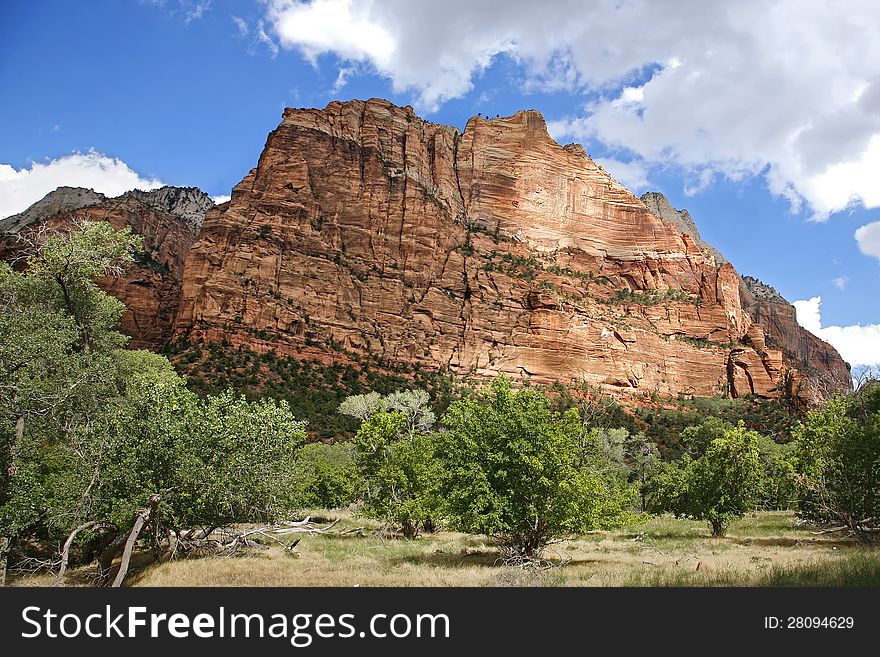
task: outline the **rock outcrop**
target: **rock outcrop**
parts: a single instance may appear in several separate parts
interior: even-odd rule
[[[136,190],[111,199],[89,189],[62,187],[47,196],[24,212],[0,221],[0,241],[8,254],[16,250],[15,234],[39,223],[47,223],[62,228],[69,225],[76,219],[107,221],[117,230],[130,225],[133,232],[144,237],[145,253],[120,277],[110,277],[99,282],[102,288],[125,303],[128,309],[121,321],[121,328],[132,337],[130,346],[137,348],[158,348],[165,344],[171,336],[177,309],[180,303],[180,291],[185,261],[202,225],[205,212],[214,205],[209,196],[195,188],[165,187],[148,192]]]
[[[788,388],[796,387],[797,395],[809,401],[821,400],[834,391],[847,390],[851,385],[850,368],[833,347],[800,326],[797,322],[795,308],[773,288],[749,276],[743,276],[740,294],[743,304],[752,321],[762,328],[766,338],[762,343],[778,349],[782,352],[784,364],[791,375],[787,382]],[[688,234],[721,265],[729,262],[718,250],[703,240],[692,217],[687,210],[676,210],[662,193],[650,192],[639,197],[653,213],[674,224],[678,230]]]
[[[106,196],[91,189],[62,186],[51,192],[21,213],[0,219],[0,234],[7,235],[15,234],[35,223],[60,214],[73,212],[83,207],[95,205],[106,200]]]
[[[785,362],[800,375],[793,384],[799,386],[798,396],[809,401],[818,401],[835,392],[850,389],[852,385],[850,368],[833,347],[800,326],[797,321],[795,308],[773,288],[750,276],[743,276],[742,298],[744,306],[755,323],[761,326],[769,342],[783,351]]]
[[[710,253],[715,258],[717,265],[722,265],[728,262],[721,252],[702,238],[696,225],[688,210],[676,210],[664,195],[658,192],[647,192],[639,198],[652,213],[662,218],[676,227],[680,232],[688,234],[699,246]]]
[[[268,140],[256,167],[233,189],[231,201],[210,210],[186,266],[174,335],[191,340],[222,341],[309,358],[344,361],[348,351],[490,377],[502,372],[539,381],[583,379],[612,391],[776,396],[792,378],[781,350],[770,345],[746,308],[740,275],[701,241],[697,233],[655,206],[653,212],[591,160],[579,145],[560,146],[548,136],[543,118],[537,111],[523,111],[502,119],[471,118],[464,131],[420,120],[410,109],[375,100],[330,103],[324,110],[288,109]]]

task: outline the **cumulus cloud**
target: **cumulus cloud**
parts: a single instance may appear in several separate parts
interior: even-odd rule
[[[862,253],[866,255],[876,257],[880,261],[880,221],[862,226],[855,231],[854,236]]]
[[[76,153],[44,162],[35,162],[28,168],[17,169],[8,164],[0,164],[0,219],[18,213],[60,186],[66,186],[90,188],[109,196],[116,196],[132,189],[148,190],[161,187],[163,183],[159,179],[143,177],[122,161],[94,151]]]
[[[831,280],[832,284],[840,290],[844,290],[849,282],[849,278],[845,276],[838,276]]]
[[[880,365],[880,324],[840,326],[822,326],[820,309],[821,303],[821,297],[817,296],[806,300],[801,300],[793,302],[796,311],[798,323],[805,329],[834,346],[844,359],[854,366],[873,366]]]
[[[742,0],[736,3],[710,3],[699,0],[676,0],[668,2],[558,0],[552,3],[509,0],[501,12],[494,3],[477,0],[447,0],[442,3],[412,3],[406,0],[266,0],[266,28],[283,48],[296,49],[313,62],[325,52],[372,69],[390,80],[396,92],[411,91],[420,110],[435,111],[444,101],[467,94],[477,77],[501,54],[522,65],[524,89],[564,90],[584,94],[583,110],[558,122],[569,137],[598,142],[627,155],[622,160],[634,166],[678,166],[686,172],[689,192],[695,193],[720,175],[736,180],[761,174],[772,192],[788,199],[794,210],[806,209],[819,221],[854,204],[880,207],[880,187],[875,183],[880,165],[880,25],[873,0],[842,0],[836,3],[807,3],[796,0]]]
[[[218,205],[226,202],[231,200],[231,195],[226,195],[221,194],[217,195],[211,197],[213,202]]]

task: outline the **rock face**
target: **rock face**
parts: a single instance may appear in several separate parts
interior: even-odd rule
[[[0,234],[14,234],[35,223],[59,214],[72,212],[86,206],[95,205],[106,200],[105,196],[90,189],[62,186],[50,193],[23,212],[0,220]]]
[[[681,232],[690,235],[695,242],[714,257],[718,265],[726,264],[728,260],[714,247],[703,240],[693,219],[687,210],[675,210],[663,193],[655,192],[649,192],[642,195],[640,199],[651,212],[672,224]]]
[[[502,372],[540,382],[581,378],[612,391],[776,396],[794,377],[781,349],[768,344],[737,271],[703,243],[689,217],[671,216],[656,197],[640,201],[591,160],[579,145],[560,146],[550,138],[540,113],[526,110],[504,119],[471,118],[464,131],[423,121],[406,108],[377,99],[330,104],[323,110],[288,109],[268,140],[256,167],[233,189],[231,201],[208,210],[204,227],[187,260],[174,332],[178,339],[222,341],[309,358],[344,361],[347,351],[372,353],[389,359],[490,377]]]
[[[832,346],[818,338],[798,324],[794,307],[773,288],[749,276],[743,276],[740,294],[744,307],[752,320],[762,328],[766,338],[764,342],[782,351],[784,363],[793,376],[787,382],[788,387],[798,387],[797,395],[809,401],[821,400],[834,391],[847,390],[851,385],[851,376],[849,367]],[[653,213],[674,224],[680,231],[688,234],[700,245],[713,256],[719,265],[729,262],[720,252],[702,239],[688,210],[675,210],[663,194],[649,191],[640,198]]]
[[[772,288],[749,276],[743,276],[742,300],[745,307],[755,323],[761,326],[770,342],[782,349],[786,363],[797,369],[800,375],[796,384],[800,387],[799,396],[810,401],[822,400],[835,391],[852,389],[850,368],[833,347],[800,326],[797,321],[795,308]]]
[[[120,277],[108,278],[100,282],[101,288],[120,299],[129,308],[121,320],[121,327],[132,339],[129,346],[155,348],[165,345],[171,334],[176,313],[180,300],[180,291],[185,261],[200,229],[205,212],[214,204],[205,193],[195,188],[164,187],[150,192],[132,191],[115,198],[108,198],[91,190],[61,187],[24,212],[0,221],[0,241],[4,242],[7,251],[15,251],[14,235],[37,223],[47,223],[60,227],[69,226],[75,219],[106,220],[117,230],[130,225],[133,232],[143,236],[146,248],[143,256]]]
[[[109,198],[86,189],[60,188],[24,212],[0,221],[0,250],[13,251],[15,234],[40,221],[68,226],[75,217],[108,221],[117,228],[128,226],[145,238],[148,253],[122,277],[100,283],[129,307],[122,324],[135,347],[160,347],[170,339],[221,342],[327,362],[346,362],[353,353],[487,377],[503,373],[541,383],[582,379],[616,393],[779,396],[783,392],[814,400],[851,386],[848,367],[834,349],[798,326],[792,307],[769,287],[737,273],[718,251],[704,241],[687,211],[676,211],[660,193],[636,198],[593,162],[579,144],[559,145],[550,138],[540,113],[526,110],[504,119],[471,118],[464,131],[423,121],[406,108],[375,100],[330,103],[324,110],[288,109],[268,140],[256,167],[234,188],[230,202],[217,206],[200,189],[168,187]]]

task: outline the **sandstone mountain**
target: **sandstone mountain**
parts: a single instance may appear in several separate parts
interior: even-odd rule
[[[346,352],[370,352],[388,359],[490,377],[502,372],[540,382],[581,378],[612,391],[776,396],[783,391],[816,394],[800,383],[797,342],[807,340],[795,323],[773,337],[779,346],[768,347],[763,326],[749,312],[739,274],[679,221],[658,216],[590,159],[579,145],[560,146],[550,138],[537,111],[521,111],[508,118],[471,118],[464,131],[420,120],[410,109],[375,100],[330,103],[324,110],[287,109],[278,128],[270,134],[257,166],[234,188],[230,202],[209,211],[203,230],[187,261],[175,336],[191,340],[220,341],[313,358],[344,361]],[[846,366],[831,346],[821,343],[826,365],[821,374],[839,388],[850,386]]]
[[[776,397],[784,392],[811,399],[851,386],[847,367],[834,349],[797,326],[786,302],[762,297],[699,234],[689,215],[675,210],[661,194],[636,198],[575,144],[561,146],[552,140],[538,111],[522,111],[504,119],[471,118],[464,131],[423,121],[410,109],[374,100],[330,103],[325,109],[286,109],[279,127],[270,134],[257,166],[233,189],[231,201],[215,207],[198,190],[134,192],[115,199],[90,200],[77,210],[62,204],[56,218],[82,214],[132,226],[146,236],[153,262],[106,286],[131,306],[126,326],[140,344],[218,342],[314,360],[344,363],[355,353],[489,378],[503,372],[540,383],[584,379],[611,392]],[[21,214],[10,227],[22,228]]]
[[[833,347],[797,324],[795,308],[773,288],[750,276],[744,275],[741,279],[741,299],[752,320],[761,326],[766,336],[766,343],[783,351],[784,359],[788,366],[808,375],[803,380],[802,396],[811,399],[821,399],[836,391],[848,389],[848,383],[851,379],[849,368]],[[694,240],[715,257],[717,264],[723,264],[728,261],[719,251],[702,239],[694,221],[687,210],[675,210],[663,194],[656,192],[649,192],[640,197],[650,211],[675,225],[677,229],[690,235]]]

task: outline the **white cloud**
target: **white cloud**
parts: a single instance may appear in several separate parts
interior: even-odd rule
[[[801,300],[793,302],[796,311],[798,323],[805,329],[834,346],[843,358],[853,366],[869,366],[880,365],[880,324],[840,326],[822,326],[820,309],[821,297],[817,296],[806,300]]]
[[[184,15],[184,22],[189,23],[195,20],[199,20],[210,8],[213,0],[204,0],[193,2],[185,2],[181,0],[181,9]]]
[[[141,0],[141,4],[145,4],[152,5],[164,11],[170,16],[174,17],[178,16],[182,17],[184,23],[188,24],[193,21],[201,19],[204,15],[211,7],[213,0],[179,0],[175,3],[170,4],[165,0]]]
[[[236,26],[239,32],[239,35],[243,37],[247,36],[249,33],[249,28],[248,24],[246,20],[238,16],[232,15],[231,19]]]
[[[855,231],[854,236],[862,253],[866,255],[876,257],[880,261],[880,221],[862,226]]]
[[[116,196],[132,189],[150,190],[162,186],[162,182],[155,178],[144,178],[122,161],[94,151],[75,153],[53,160],[33,163],[30,168],[16,169],[8,164],[0,164],[0,219],[19,213],[59,186],[88,187],[108,196]]]
[[[279,47],[266,31],[264,22],[261,20],[257,22],[256,33],[256,42],[265,45],[273,58],[279,53]]]
[[[341,91],[347,83],[349,78],[355,71],[355,67],[340,67],[335,81],[331,88],[331,93],[335,94]]]
[[[226,195],[220,194],[222,195],[216,195],[211,197],[213,202],[218,205],[226,202],[232,199],[230,195]]]
[[[849,282],[849,278],[845,276],[838,276],[831,280],[832,284],[840,290],[844,290]]]
[[[269,3],[268,15],[274,30],[283,45],[300,49],[307,58],[313,61],[321,54],[333,52],[346,59],[360,61],[371,61],[382,67],[388,64],[395,45],[389,33],[377,23],[371,20],[350,0],[316,0],[312,3],[291,1],[273,1]]]
[[[842,0],[833,4],[795,0],[741,0],[736,3],[710,3],[699,0],[676,0],[667,2],[558,0],[552,3],[509,0],[501,12],[494,3],[477,0],[446,0],[442,3],[413,3],[408,0],[267,0],[266,24],[283,48],[296,48],[312,61],[325,52],[365,65],[391,80],[395,92],[414,91],[419,110],[436,110],[444,101],[464,95],[496,56],[506,54],[523,66],[523,88],[592,93],[582,112],[556,123],[567,128],[566,136],[582,141],[595,140],[626,154],[625,160],[680,167],[687,173],[689,191],[694,194],[720,175],[734,180],[763,175],[772,193],[788,198],[794,210],[806,205],[817,220],[857,202],[867,207],[880,207],[880,186],[875,184],[880,170],[880,23],[873,0]],[[651,26],[636,35],[633,26]]]

